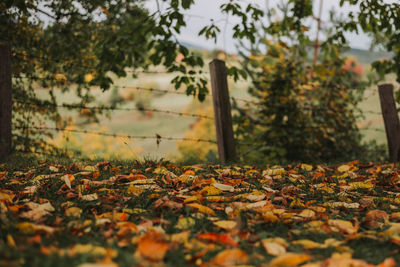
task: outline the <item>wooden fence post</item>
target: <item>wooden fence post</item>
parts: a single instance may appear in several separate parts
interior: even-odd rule
[[[219,158],[222,163],[233,161],[237,160],[236,151],[233,133],[231,110],[226,69],[225,62],[220,60],[215,59],[209,63],[212,91],[214,111]]]
[[[12,107],[12,88],[11,55],[11,51],[9,45],[0,43],[0,160],[5,159],[11,152],[11,129]]]
[[[399,158],[400,146],[400,124],[398,115],[393,94],[393,84],[383,84],[378,86],[379,93],[382,112],[382,114],[384,121],[386,134],[387,138],[388,146],[390,161],[394,163],[398,162]]]

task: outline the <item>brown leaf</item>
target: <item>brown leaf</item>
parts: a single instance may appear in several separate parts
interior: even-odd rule
[[[349,221],[341,220],[328,220],[328,225],[334,228],[331,229],[333,230],[337,229],[341,232],[343,232],[349,234],[353,234],[357,233],[358,229],[359,229],[358,225],[353,225],[353,223]]]
[[[379,210],[370,210],[372,211],[368,211],[363,222],[363,224],[374,228],[381,227],[387,223],[389,222],[389,216],[385,211]]]
[[[52,206],[50,202],[49,202],[42,204],[38,204],[33,202],[29,202],[24,205],[30,209],[30,211],[24,212],[20,214],[20,217],[28,219],[35,221],[38,220],[44,216],[50,214],[50,212],[54,211],[54,207]]]

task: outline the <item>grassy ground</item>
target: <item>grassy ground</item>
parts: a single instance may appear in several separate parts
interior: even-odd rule
[[[40,161],[36,159],[15,158],[0,166],[0,266],[235,266],[379,266],[393,267],[400,262],[400,233],[399,170],[393,165],[360,164],[355,162],[334,166],[314,166],[302,164],[261,169],[249,166],[231,166],[209,165],[180,166],[164,162],[106,162],[62,161],[51,159]]]

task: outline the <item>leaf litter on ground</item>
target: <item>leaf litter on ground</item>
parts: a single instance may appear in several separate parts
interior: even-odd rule
[[[161,163],[149,162],[118,165],[106,161],[95,164],[77,163],[66,165],[43,162],[33,166],[11,167],[5,164],[0,166],[0,266],[40,266],[56,264],[60,266],[281,266],[368,266],[393,267],[400,263],[400,170],[392,164],[362,164],[355,161],[336,166],[302,164],[269,167],[205,165],[181,166],[165,162]]]

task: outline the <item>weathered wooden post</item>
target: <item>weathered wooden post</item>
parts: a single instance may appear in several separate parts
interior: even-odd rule
[[[383,119],[384,119],[385,129],[387,138],[388,146],[390,161],[394,163],[399,161],[400,143],[400,124],[398,114],[396,108],[393,92],[393,84],[383,84],[378,86]]]
[[[233,132],[231,110],[226,69],[225,62],[217,59],[215,59],[209,63],[213,101],[215,120],[217,139],[219,158],[222,163],[234,161],[237,159]]]
[[[12,85],[11,58],[11,51],[9,45],[0,43],[0,160],[7,158],[11,152],[11,129],[12,107]]]

